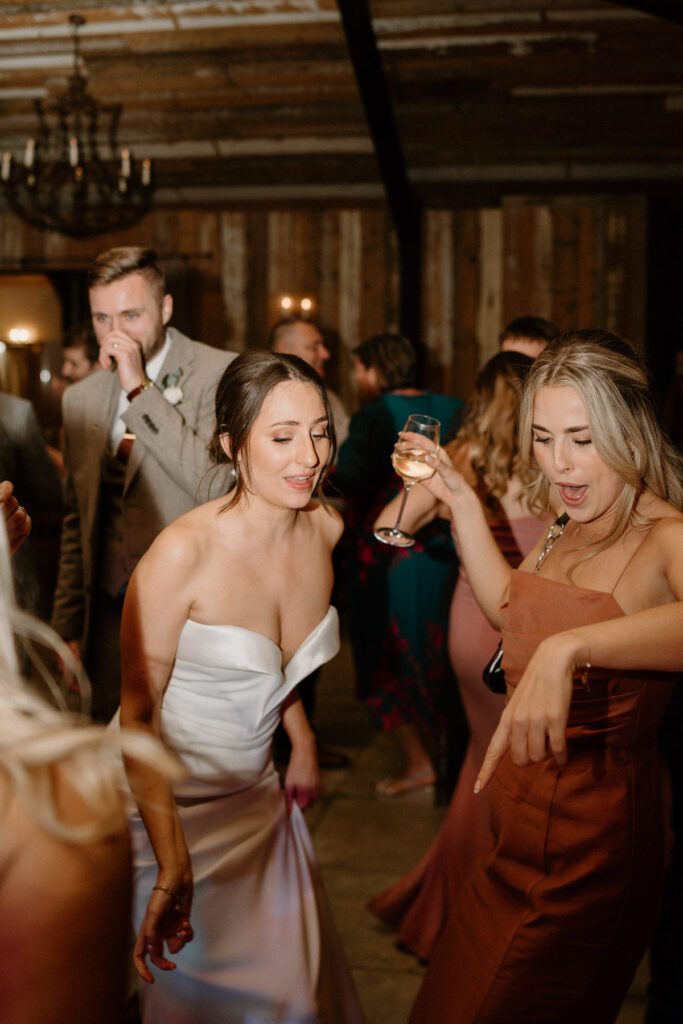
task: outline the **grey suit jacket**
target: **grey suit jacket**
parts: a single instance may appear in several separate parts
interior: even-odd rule
[[[31,401],[0,391],[0,480],[9,479],[15,484],[15,496],[30,512],[59,510],[61,506],[61,483],[58,473],[50,459]]]
[[[37,528],[36,535],[28,539],[14,557],[13,564],[19,605],[41,616],[49,614],[49,608],[53,575],[38,572],[37,567],[40,552],[37,537],[41,527],[58,523],[62,510],[62,489],[60,477],[50,458],[31,401],[0,391],[0,480],[12,480],[16,498],[34,518],[34,524]],[[53,561],[49,568],[54,571]]]
[[[145,390],[132,401],[123,416],[127,429],[137,436],[126,469],[123,496],[123,529],[127,563],[133,568],[165,525],[203,501],[227,492],[233,483],[231,467],[211,468],[206,448],[215,424],[215,390],[222,373],[237,353],[216,350],[186,337],[174,328],[169,328],[172,344],[157,381],[181,371],[178,382],[183,398],[174,407],[157,387]],[[65,640],[87,641],[97,556],[98,518],[102,459],[108,446],[110,429],[117,407],[121,387],[116,373],[99,372],[68,388],[63,399],[66,482],[60,563],[52,620],[53,627]]]

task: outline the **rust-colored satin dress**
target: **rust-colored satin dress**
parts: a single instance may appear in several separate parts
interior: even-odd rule
[[[437,944],[410,1019],[412,1024],[605,1024],[615,1020],[632,977],[654,929],[658,917],[664,869],[664,819],[657,731],[673,685],[673,677],[653,672],[609,674],[593,668],[587,688],[575,680],[568,726],[568,765],[561,771],[552,759],[517,768],[506,753],[489,785],[495,849],[478,865],[454,901],[448,923]],[[508,684],[515,686],[537,645],[546,636],[575,627],[615,618],[624,614],[612,594],[580,588],[520,570],[513,571],[509,603],[503,610],[504,665]]]

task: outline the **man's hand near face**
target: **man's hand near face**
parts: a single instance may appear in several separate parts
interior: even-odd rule
[[[142,348],[140,343],[119,330],[113,330],[108,333],[105,339],[101,342],[100,349],[99,362],[104,369],[114,369],[118,374],[121,388],[128,393],[143,384],[146,378]]]

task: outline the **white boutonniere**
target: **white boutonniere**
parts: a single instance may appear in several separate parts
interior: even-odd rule
[[[180,403],[183,398],[183,393],[182,389],[179,385],[179,381],[183,373],[183,369],[179,368],[174,371],[166,374],[161,381],[161,388],[164,399],[174,406]]]

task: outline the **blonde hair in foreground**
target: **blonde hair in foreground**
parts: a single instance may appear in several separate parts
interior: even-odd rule
[[[593,555],[611,545],[630,526],[645,528],[650,522],[635,510],[639,498],[646,489],[683,511],[683,485],[681,481],[681,460],[659,426],[652,404],[646,371],[636,361],[599,345],[581,340],[581,332],[576,332],[576,341],[571,341],[556,349],[550,348],[538,357],[527,381],[520,412],[520,451],[525,462],[537,469],[537,477],[530,490],[530,506],[538,512],[549,509],[550,482],[538,471],[533,452],[533,412],[535,395],[543,387],[570,387],[576,390],[586,406],[592,440],[601,459],[622,478],[623,483],[610,532],[594,547]]]
[[[119,782],[121,778],[121,752],[149,762],[171,775],[179,774],[175,764],[156,742],[146,736],[105,730],[84,717],[67,712],[62,698],[60,707],[51,706],[21,678],[15,647],[15,634],[29,650],[37,642],[69,661],[70,655],[64,644],[50,628],[17,608],[14,599],[9,551],[4,527],[0,527],[0,815],[11,798],[17,799],[23,808],[46,832],[69,842],[90,843],[122,831],[125,826]],[[76,824],[64,821],[58,813],[54,793],[54,779],[57,769],[85,809],[84,820]],[[43,673],[47,671],[39,658],[33,660]],[[74,674],[81,675],[71,659]]]

